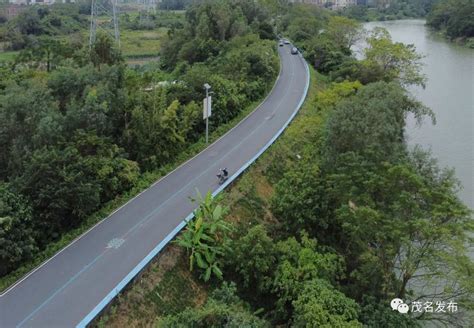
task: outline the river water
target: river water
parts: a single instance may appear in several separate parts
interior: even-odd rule
[[[426,149],[431,149],[433,156],[438,159],[440,166],[454,168],[457,177],[462,184],[462,188],[459,192],[460,199],[473,210],[474,207],[474,50],[456,45],[433,33],[425,26],[423,20],[401,20],[399,21],[373,22],[364,25],[368,31],[376,26],[384,27],[389,31],[394,41],[415,45],[418,52],[424,55],[423,61],[424,65],[423,71],[427,78],[426,88],[416,87],[411,90],[415,97],[433,110],[436,116],[437,124],[433,126],[428,118],[421,127],[417,127],[413,118],[407,118],[407,133],[409,145],[419,144]]]

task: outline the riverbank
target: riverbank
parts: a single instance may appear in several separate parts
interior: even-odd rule
[[[470,49],[474,49],[474,38],[463,37],[451,38],[447,35],[447,33],[445,29],[441,30],[437,30],[428,26],[427,26],[429,33],[433,34],[447,42],[451,43],[455,45],[465,47]],[[426,22],[425,20],[425,25],[427,25]]]

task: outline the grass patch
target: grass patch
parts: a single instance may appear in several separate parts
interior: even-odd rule
[[[138,30],[120,29],[120,49],[124,58],[126,59],[133,58],[135,59],[151,57],[159,57],[162,39],[167,35],[168,28],[161,27],[151,30]],[[58,36],[58,40],[67,40],[70,38],[75,38],[79,42],[83,43],[88,42],[89,36],[89,30],[83,30],[69,36]]]
[[[193,306],[198,293],[195,286],[190,278],[190,274],[184,264],[184,259],[181,263],[165,273],[162,280],[153,290],[148,293],[147,297],[155,306],[155,313],[159,316],[164,316],[178,313],[184,309]]]
[[[244,217],[251,222],[259,221],[264,217],[265,213],[264,207],[266,205],[264,201],[257,192],[257,181],[249,175],[243,177],[236,186],[239,195],[234,201],[232,205],[232,211],[240,217]]]
[[[14,61],[19,52],[17,51],[6,51],[4,52],[0,52],[0,62],[9,62]]]
[[[125,30],[121,31],[120,39],[121,45],[121,50],[125,58],[155,57],[159,55],[162,40],[166,35],[168,28],[159,28],[157,29],[148,31],[134,30]]]

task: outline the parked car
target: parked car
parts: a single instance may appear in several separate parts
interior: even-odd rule
[[[280,47],[284,46],[284,45],[283,41],[280,41],[279,44]]]
[[[291,52],[291,54],[295,55],[293,54],[298,54],[298,49],[296,47],[292,47]]]
[[[286,39],[284,40],[284,44],[290,44],[290,41]]]

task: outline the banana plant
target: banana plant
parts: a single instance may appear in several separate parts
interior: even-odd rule
[[[231,231],[231,225],[224,220],[227,209],[218,204],[212,197],[209,191],[204,198],[197,191],[199,206],[194,212],[194,220],[190,221],[185,230],[178,238],[176,243],[187,250],[189,257],[189,268],[192,272],[196,265],[201,272],[201,277],[204,281],[208,281],[213,275],[220,279],[223,275],[219,265],[220,258],[224,253],[230,238],[229,234]]]

